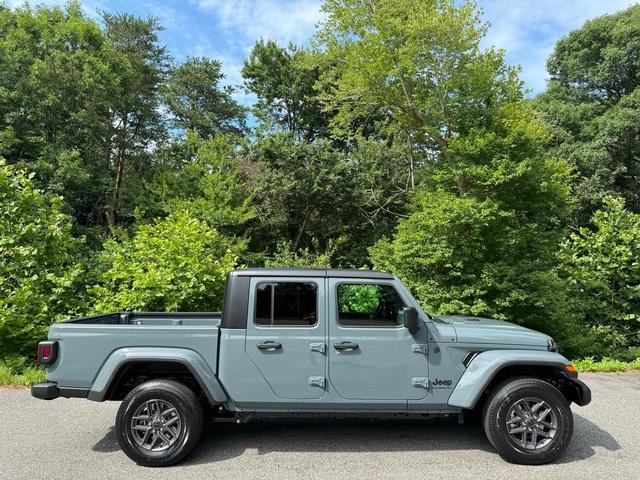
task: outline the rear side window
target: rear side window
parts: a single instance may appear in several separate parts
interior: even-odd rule
[[[257,285],[256,294],[256,303],[255,324],[262,326],[314,326],[317,322],[317,284],[309,282],[264,282]]]
[[[401,325],[398,313],[406,306],[395,289],[389,285],[365,284],[339,284],[337,288],[338,304],[338,320],[341,325],[348,326],[383,327],[395,327]]]

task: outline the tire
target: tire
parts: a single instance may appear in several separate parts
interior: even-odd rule
[[[491,396],[484,402],[481,414],[481,422],[486,436],[489,442],[496,451],[497,447],[489,429],[487,422],[488,417],[487,412],[489,406],[491,402],[490,403]]]
[[[552,462],[561,456],[568,446],[573,434],[573,416],[568,402],[560,391],[550,384],[542,380],[534,378],[509,379],[498,385],[491,393],[487,399],[483,409],[482,421],[487,438],[503,459],[511,463],[531,465],[538,465]]]
[[[204,418],[202,406],[194,392],[186,386],[178,382],[166,380],[154,380],[142,384],[133,389],[124,399],[117,413],[115,430],[118,442],[125,454],[139,465],[151,467],[159,467],[173,465],[184,459],[193,449],[198,442],[202,433]]]

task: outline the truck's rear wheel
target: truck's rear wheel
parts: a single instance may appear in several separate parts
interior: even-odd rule
[[[144,383],[133,389],[124,399],[118,411],[116,419],[116,436],[123,451],[138,464],[146,466],[167,466],[177,463],[187,456],[196,445],[201,435],[204,421],[202,407],[197,397],[192,390],[180,383],[166,380],[157,380]]]
[[[567,449],[573,433],[573,419],[569,404],[561,392],[545,381],[533,378],[519,378],[502,383],[491,393],[483,410],[483,423],[487,437],[503,458],[509,462],[523,464],[544,464],[555,460]]]

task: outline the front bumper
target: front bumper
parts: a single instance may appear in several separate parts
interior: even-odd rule
[[[585,406],[591,402],[591,390],[587,385],[576,377],[574,377],[564,374],[565,380],[563,387],[569,399],[580,406]]]
[[[71,398],[87,398],[90,389],[71,387],[59,387],[57,383],[48,381],[44,382],[38,383],[31,385],[31,392],[32,396],[39,399],[50,400],[60,397]]]
[[[576,397],[575,403],[581,406],[585,406],[591,402],[591,391],[589,387],[582,381],[577,379],[573,379],[574,387],[576,391]]]

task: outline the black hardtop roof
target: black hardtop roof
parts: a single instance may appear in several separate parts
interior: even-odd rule
[[[275,276],[298,277],[326,277],[349,278],[382,279],[394,279],[393,275],[389,273],[377,271],[352,269],[323,269],[301,268],[249,268],[247,269],[235,270],[230,273],[234,276],[267,276],[271,277]]]

